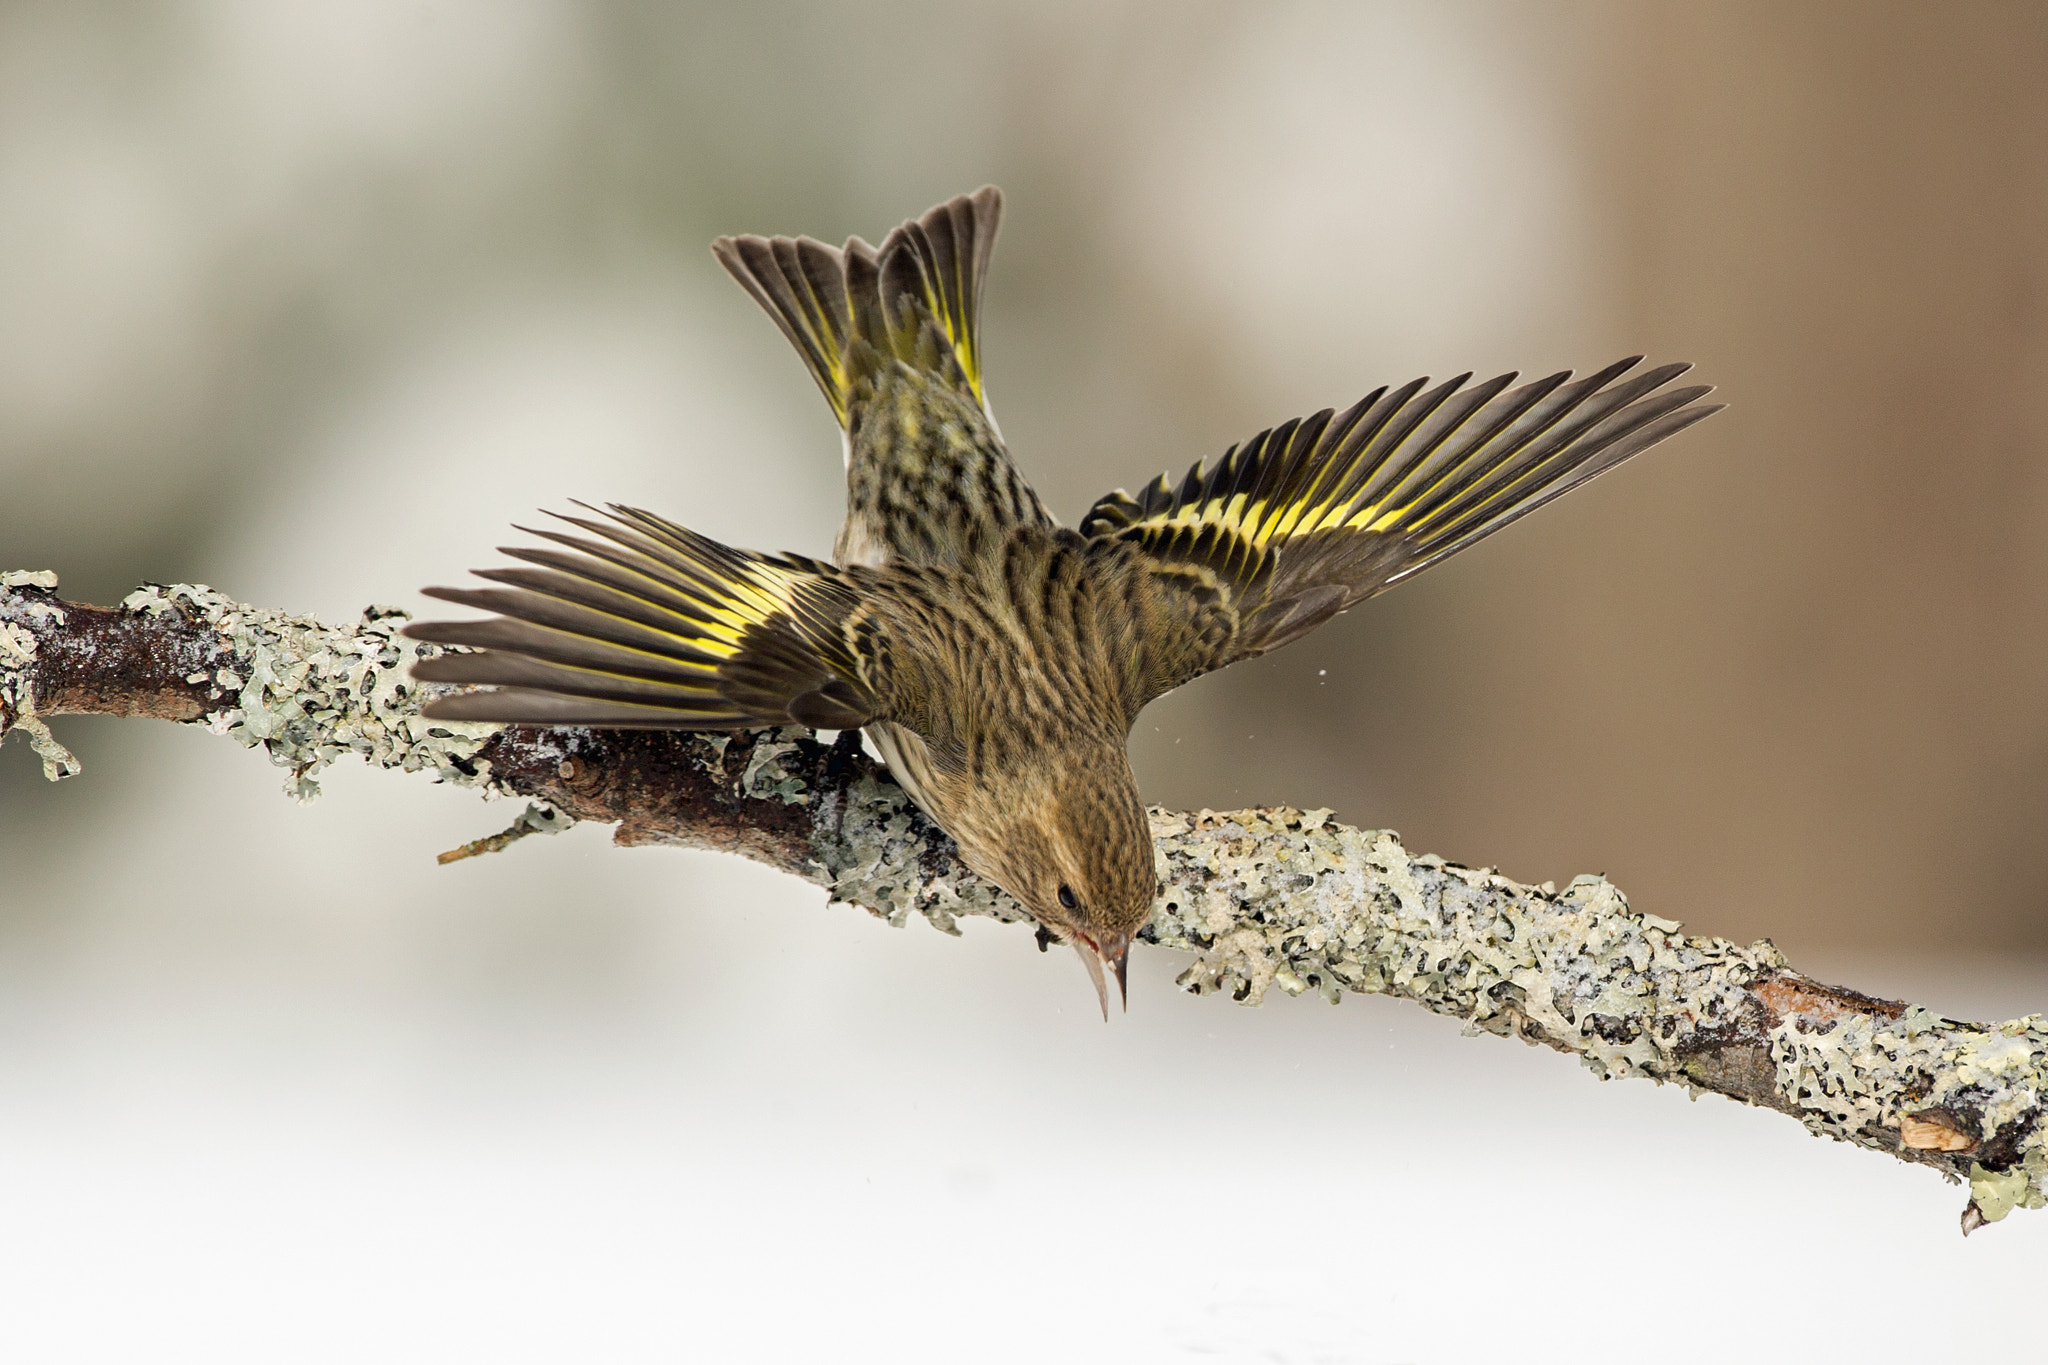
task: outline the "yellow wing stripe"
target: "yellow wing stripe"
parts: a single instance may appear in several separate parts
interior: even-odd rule
[[[1335,500],[1312,502],[1300,500],[1275,504],[1268,499],[1239,494],[1187,505],[1167,518],[1146,520],[1136,524],[1161,531],[1197,530],[1213,526],[1226,529],[1259,548],[1331,527],[1379,530],[1399,522],[1406,511],[1421,495],[1383,512],[1384,503],[1368,504],[1345,517],[1343,504]]]
[[[804,615],[801,590],[807,579],[801,571],[731,553],[704,553],[722,548],[643,513],[644,522],[629,519],[624,523],[639,537],[658,527],[668,542],[663,552],[673,556],[671,564],[685,573],[682,579],[656,569],[659,560],[649,555],[646,546],[633,546],[624,560],[607,556],[605,562],[646,584],[652,594],[633,594],[643,606],[651,606],[679,622],[678,628],[662,629],[614,612],[605,612],[634,630],[646,630],[678,641],[699,652],[725,660],[740,654],[746,634],[779,614]],[[660,658],[654,651],[613,639],[612,645]],[[572,517],[582,526],[612,536],[605,529]],[[585,609],[601,610],[586,601]]]
[[[1330,528],[1379,533],[1394,529],[1423,530],[1454,507],[1454,499],[1415,517],[1412,511],[1448,481],[1469,469],[1484,453],[1484,447],[1449,461],[1401,500],[1383,499],[1347,510],[1347,500],[1317,497],[1323,488],[1350,471],[1348,466],[1333,466],[1302,498],[1278,503],[1240,493],[1185,505],[1169,517],[1139,523],[1166,531],[1193,530],[1214,526],[1231,531],[1258,549]]]
[[[801,579],[795,574],[768,565],[749,564],[737,576],[718,574],[718,581],[732,594],[728,602],[702,602],[704,614],[711,619],[704,626],[705,634],[688,635],[678,632],[677,637],[721,658],[730,658],[739,652],[742,639],[750,629],[767,623],[774,615],[794,612],[798,607],[797,586]]]
[[[1391,529],[1422,529],[1449,505],[1415,516],[1415,512],[1435,491],[1481,465],[1497,447],[1498,429],[1484,434],[1478,443],[1428,469],[1429,452],[1442,450],[1514,377],[1508,374],[1472,392],[1474,399],[1445,426],[1420,437],[1425,446],[1412,458],[1399,454],[1469,376],[1463,376],[1417,399],[1425,381],[1418,380],[1390,396],[1382,389],[1333,422],[1330,414],[1263,433],[1247,447],[1226,457],[1259,481],[1270,481],[1278,467],[1303,459],[1312,461],[1290,497],[1255,492],[1212,496],[1167,510],[1132,524],[1170,531],[1215,527],[1229,531],[1256,552],[1295,538],[1333,530],[1381,532]],[[1394,469],[1395,486],[1378,488],[1374,500],[1360,504],[1362,473],[1368,466]],[[1206,476],[1199,466],[1189,477],[1195,484],[1224,475],[1222,468]],[[1303,442],[1313,442],[1314,452],[1300,450]]]
[[[1286,502],[1276,505],[1263,498],[1251,499],[1244,493],[1187,505],[1168,517],[1146,519],[1133,525],[1162,532],[1197,530],[1213,526],[1229,530],[1259,548],[1326,529],[1382,531],[1399,526],[1422,530],[1450,508],[1449,502],[1410,521],[1410,511],[1441,484],[1438,478],[1399,503],[1381,501],[1366,504],[1346,514],[1342,502],[1335,500]]]

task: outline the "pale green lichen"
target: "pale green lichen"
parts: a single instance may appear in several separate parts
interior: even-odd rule
[[[2018,1160],[2005,1171],[1991,1172],[1973,1164],[1973,1201],[1984,1223],[1999,1220],[2013,1207],[2043,1208],[2048,1152],[2038,1129],[2048,1042],[2037,1015],[1993,1025],[1967,1025],[1939,1020],[1917,1008],[1890,1020],[1867,1014],[1843,1014],[1821,1025],[1797,1015],[1787,1019],[1770,1035],[1780,1094],[1797,1102],[1803,1123],[1814,1133],[1854,1142],[1859,1131],[1899,1127],[1905,1115],[1930,1111],[1966,1112],[1976,1116],[1980,1143],[2017,1136]]]
[[[217,669],[210,682],[229,696],[229,703],[203,718],[208,728],[248,747],[262,747],[276,766],[287,769],[285,792],[303,803],[318,794],[317,774],[341,754],[353,753],[380,767],[428,773],[439,780],[482,786],[487,777],[472,760],[496,725],[430,720],[420,716],[409,664],[439,651],[396,635],[409,616],[395,608],[372,606],[351,628],[330,627],[312,618],[242,605],[203,585],[148,585],[129,595],[121,605],[130,612],[158,614],[182,611],[213,629],[247,672]]]
[[[0,619],[0,668],[5,668],[10,679],[25,682],[25,672],[35,662],[38,646],[34,635],[26,626]]]
[[[24,705],[18,709],[11,728],[22,732],[41,761],[42,772],[47,781],[56,782],[79,774],[84,769],[81,761],[57,739],[47,724]]]
[[[33,686],[28,673],[36,661],[38,646],[34,632],[22,622],[62,624],[66,614],[56,604],[32,601],[13,607],[17,620],[0,619],[0,740],[10,731],[19,730],[38,756],[46,780],[55,782],[82,772],[82,764],[70,750],[60,742],[35,710]],[[0,573],[0,591],[28,587],[54,592],[59,582],[55,572],[17,570]]]
[[[957,916],[978,915],[1009,923],[1030,918],[1017,901],[950,858],[937,870],[931,860],[932,827],[899,787],[862,775],[843,789],[827,792],[817,806],[813,846],[818,860],[806,875],[829,889],[834,900],[862,906],[899,928],[916,912],[941,931],[957,935]]]
[[[1675,1072],[1669,1040],[1635,1024],[1658,989],[1680,986],[1701,1011],[1732,1013],[1744,988],[1761,970],[1781,964],[1773,949],[1683,938],[1672,922],[1631,914],[1620,892],[1601,878],[1581,877],[1561,894],[1410,853],[1388,832],[1353,829],[1330,820],[1327,813],[1278,810],[1224,815],[1156,812],[1152,821],[1168,884],[1151,932],[1157,941],[1198,953],[1180,983],[1195,992],[1223,991],[1250,1005],[1270,987],[1315,989],[1333,1001],[1345,990],[1406,995],[1443,1013],[1584,1040],[1575,1050],[1603,1076]]]
[[[1602,1078],[1638,1077],[1692,1084],[1687,1059],[1730,1035],[1756,982],[1787,965],[1774,946],[1684,936],[1674,921],[1632,913],[1620,891],[1599,877],[1579,877],[1561,893],[1407,852],[1390,832],[1356,830],[1328,820],[1328,812],[1272,810],[1225,814],[1153,812],[1166,887],[1149,934],[1158,942],[1198,954],[1179,982],[1193,992],[1221,991],[1255,1005],[1272,985],[1292,994],[1314,988],[1333,1001],[1345,990],[1401,995],[1484,1030],[1538,1036],[1575,1053]],[[1982,1143],[2001,1136],[2015,1145],[2015,1160],[1977,1209],[1988,1222],[2015,1206],[2042,1207],[2048,1154],[2038,1122],[2048,1067],[2048,1038],[2036,1017],[1990,1026],[1961,1025],[1916,1008],[1896,1017],[1832,1010],[1823,1019],[1793,1012],[1767,1032],[1779,1103],[1817,1133],[1872,1146],[1906,1114],[1940,1108],[1981,1116]]]
[[[1871,1125],[1896,1127],[1903,1112],[1961,1105],[1981,1114],[1981,1124],[1987,1135],[2033,1111],[2038,1105],[2042,1058],[2048,1055],[2048,1041],[2031,1017],[1978,1029],[1930,1028],[1865,1014],[1847,1014],[1823,1030],[1798,1017],[1789,1018],[1771,1034],[1771,1049],[1781,1094],[1798,1098],[1810,1130],[1844,1139]]]
[[[2005,1171],[1991,1171],[1973,1162],[1969,1180],[1973,1204],[1983,1222],[1997,1222],[2016,1207],[2039,1208],[2043,1206],[2038,1179],[2039,1171],[2020,1167]]]
[[[739,783],[742,794],[759,799],[772,799],[788,804],[807,804],[806,782],[799,769],[802,752],[796,741],[763,738],[756,741]],[[787,732],[809,739],[808,731]]]

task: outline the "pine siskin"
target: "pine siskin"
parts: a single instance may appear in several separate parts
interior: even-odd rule
[[[499,613],[486,621],[417,623],[407,635],[482,652],[443,654],[414,668],[421,680],[491,686],[431,702],[428,716],[538,725],[718,729],[787,724],[864,730],[900,784],[957,842],[963,862],[1005,889],[1082,958],[1107,1015],[1106,966],[1124,990],[1128,948],[1149,917],[1158,887],[1146,813],[1125,753],[1128,734],[1145,704],[1200,674],[1277,648],[1714,412],[1706,387],[1665,387],[1689,366],[1675,363],[1632,375],[1638,356],[1573,382],[1568,371],[1511,389],[1513,373],[1468,387],[1469,373],[1429,389],[1421,379],[1259,434],[1209,467],[1101,499],[1073,530],[1061,527],[1009,459],[984,395],[977,311],[1001,208],[1000,191],[988,186],[900,226],[877,249],[854,237],[840,250],[808,238],[742,236],[718,240],[713,253],[779,324],[805,361],[843,427],[849,499],[833,562],[736,550],[644,511],[613,505],[606,518],[562,516],[570,530],[532,532],[551,545],[506,551],[529,566],[478,571],[501,588],[427,590],[430,596]]]

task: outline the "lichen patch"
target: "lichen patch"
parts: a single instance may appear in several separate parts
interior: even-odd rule
[[[140,614],[182,613],[202,621],[219,635],[237,662],[214,672],[211,682],[234,700],[203,718],[208,728],[248,747],[262,747],[275,765],[286,770],[285,792],[303,803],[318,795],[318,774],[337,757],[351,752],[380,767],[419,772],[462,785],[486,785],[474,759],[479,748],[499,727],[488,724],[426,720],[418,714],[418,685],[407,672],[413,661],[439,652],[439,648],[400,638],[396,633],[409,617],[395,608],[372,606],[352,627],[331,627],[311,618],[245,606],[201,585],[147,585],[124,598],[123,609]]]

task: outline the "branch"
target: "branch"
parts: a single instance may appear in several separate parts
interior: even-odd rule
[[[1790,969],[1773,945],[1684,936],[1675,922],[1632,912],[1617,887],[1583,875],[1560,892],[1406,851],[1392,832],[1351,829],[1319,811],[1168,812],[1151,813],[1165,884],[1145,940],[1195,954],[1179,985],[1256,1005],[1273,986],[1288,994],[1370,992],[1400,996],[1469,1026],[1570,1052],[1605,1079],[1641,1076],[1780,1110],[1818,1134],[1929,1166],[1972,1187],[1963,1231],[2048,1202],[2048,1032],[2037,1017],[1978,1025],[1816,982]],[[914,912],[950,933],[961,914],[1023,921],[1023,907],[957,862],[952,845],[845,733],[828,746],[800,729],[724,734],[508,728],[424,720],[407,665],[437,649],[396,637],[405,614],[376,606],[347,628],[236,603],[206,587],[144,585],[114,609],[60,601],[53,574],[0,574],[0,731],[25,730],[53,781],[79,770],[43,720],[64,713],[149,716],[201,726],[267,752],[297,800],[312,799],[320,770],[342,754],[531,803],[507,831],[443,855],[444,862],[584,820],[615,822],[618,845],[667,844],[732,851],[813,882],[899,926]]]

